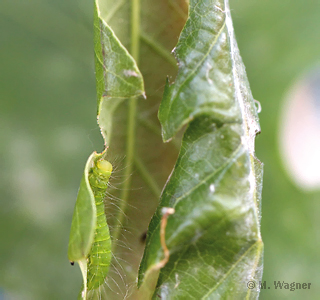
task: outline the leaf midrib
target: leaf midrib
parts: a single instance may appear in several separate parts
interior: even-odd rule
[[[225,275],[218,281],[216,285],[207,292],[207,294],[202,297],[201,300],[203,299],[207,299],[210,295],[213,292],[218,288],[221,283],[225,281],[227,277],[231,274],[234,269],[246,256],[256,245],[257,247],[257,252],[260,251],[261,240],[259,239],[258,239],[243,253],[231,267]]]
[[[113,240],[117,241],[119,237],[121,231],[126,209],[127,208],[130,189],[132,176],[131,177],[134,162],[135,142],[135,135],[137,108],[137,97],[132,97],[129,99],[128,114],[127,132],[126,151],[126,156],[125,167],[126,165],[124,176],[125,180],[122,187],[122,192],[120,197],[122,201],[121,202],[116,219],[115,230],[113,236]],[[138,66],[139,64],[139,58],[140,36],[140,0],[131,0],[131,42],[130,53]],[[114,242],[113,247],[113,253],[116,245]]]
[[[184,194],[178,198],[176,198],[174,205],[171,207],[175,208],[177,204],[177,200],[179,202],[194,191],[196,189],[200,186],[207,182],[210,178],[214,176],[220,171],[224,169],[232,160],[233,159],[239,154],[242,148],[242,144],[240,143],[239,145],[234,151],[228,160],[216,170],[201,181],[189,190]],[[160,225],[159,223],[158,223],[155,228],[155,230],[151,233],[150,240],[153,235],[157,230]],[[149,246],[148,244],[146,247]]]
[[[173,104],[178,98],[178,96],[186,83],[187,82],[196,74],[197,70],[202,66],[206,59],[209,55],[213,48],[216,44],[221,34],[226,26],[226,21],[224,21],[219,31],[215,37],[214,38],[208,50],[204,55],[203,57],[199,62],[188,75],[185,80],[181,83],[177,92],[176,91],[176,95],[172,101],[170,101],[169,110],[167,111],[170,111]]]

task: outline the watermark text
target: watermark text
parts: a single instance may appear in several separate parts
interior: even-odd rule
[[[309,282],[291,282],[279,281],[275,281],[274,280],[272,284],[269,284],[265,281],[261,281],[257,282],[252,280],[247,282],[247,288],[250,289],[261,289],[261,290],[265,289],[286,290],[290,291],[301,290],[310,290],[311,288],[311,283]]]

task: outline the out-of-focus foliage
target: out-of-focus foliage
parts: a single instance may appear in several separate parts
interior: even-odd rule
[[[92,32],[93,6],[91,1],[34,0],[17,2],[5,0],[1,2],[0,17],[0,54],[1,68],[0,77],[1,169],[1,204],[0,219],[1,233],[0,256],[0,295],[4,293],[4,299],[76,299],[81,280],[79,270],[70,266],[67,257],[67,249],[70,226],[74,203],[83,168],[83,163],[93,150],[102,150],[102,140],[95,120],[96,110],[96,99],[93,58]],[[278,151],[277,133],[282,100],[288,88],[301,73],[319,62],[320,52],[319,28],[320,24],[320,2],[311,0],[287,1],[275,1],[234,0],[230,3],[237,40],[246,68],[254,97],[261,102],[262,112],[259,117],[263,135],[256,138],[256,154],[265,163],[262,215],[262,234],[265,246],[264,263],[264,278],[271,288],[261,291],[260,299],[316,299],[320,291],[319,280],[320,261],[318,248],[320,220],[318,216],[320,212],[319,193],[303,193],[291,183],[284,172]],[[298,291],[274,290],[273,280],[292,282],[312,282],[311,289]]]
[[[292,86],[285,97],[280,118],[281,122],[278,135],[279,137],[280,151],[288,174],[296,184],[304,190],[309,191],[320,190],[320,158],[319,154],[320,144],[320,68],[317,66],[301,76]]]

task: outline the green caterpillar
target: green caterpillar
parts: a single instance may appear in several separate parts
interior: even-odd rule
[[[94,167],[89,170],[89,182],[95,198],[97,217],[94,240],[89,253],[88,258],[87,281],[87,286],[88,290],[92,290],[98,288],[104,281],[108,272],[111,259],[111,242],[108,225],[106,219],[104,208],[104,199],[110,176],[112,172],[112,166],[110,162],[102,159],[95,162]]]

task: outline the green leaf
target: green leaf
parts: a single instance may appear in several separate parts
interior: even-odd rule
[[[105,278],[108,271],[111,259],[111,243],[109,229],[106,220],[104,204],[104,199],[109,180],[112,170],[112,165],[104,159],[106,152],[98,154],[94,151],[90,156],[86,164],[79,190],[72,221],[69,243],[68,256],[72,264],[75,262],[79,263],[83,278],[83,285],[79,294],[79,299],[87,300],[87,291],[92,293],[104,283]]]
[[[97,85],[98,107],[98,122],[105,141],[105,146],[109,144],[112,128],[112,117],[115,110],[120,103],[125,99],[130,97],[133,99],[144,94],[144,89],[142,76],[137,66],[135,61],[118,39],[112,30],[101,16],[102,12],[100,9],[99,2],[95,0],[94,19],[94,35],[96,78]],[[103,232],[104,236],[98,237],[97,231],[102,225],[97,222],[97,211],[94,194],[89,183],[89,168],[93,167],[94,162],[103,155],[94,153],[90,157],[86,166],[84,175],[80,187],[72,223],[69,246],[69,259],[79,263],[83,275],[84,287],[80,290],[79,298],[87,299],[87,290],[93,290],[99,287],[105,276],[104,271],[109,266],[111,258],[111,245],[110,241],[109,230],[103,225]],[[94,236],[103,241],[104,244],[108,245],[108,249],[102,249],[99,243],[94,243]],[[105,254],[105,258],[103,262],[99,258],[102,250]],[[101,211],[98,211],[98,218],[105,218]],[[98,263],[103,263],[104,270],[96,266]],[[91,263],[92,259],[97,260],[94,265]]]
[[[70,236],[68,250],[68,257],[71,262],[77,262],[87,258],[89,252],[94,238],[94,232],[96,224],[96,210],[94,196],[93,192],[90,186],[88,177],[89,175],[89,170],[93,164],[94,158],[97,154],[92,153],[87,162],[85,166],[84,174],[83,174],[79,189],[71,226]]]
[[[83,299],[86,299],[87,287],[87,274],[88,266],[87,259],[91,249],[94,239],[95,230],[97,221],[97,213],[95,202],[95,198],[89,182],[89,171],[92,167],[97,156],[95,152],[90,155],[87,161],[80,185],[73,215],[68,248],[68,257],[71,263],[78,262],[83,278],[83,284],[84,288],[80,289],[84,291]]]
[[[126,48],[121,43],[107,23],[107,20],[112,16],[103,17],[104,11],[108,12],[107,7],[111,7],[111,1],[100,1],[96,0],[94,14],[94,36],[95,58],[96,79],[98,103],[98,122],[107,146],[112,130],[112,117],[115,110],[122,100],[132,97],[145,96],[144,87],[142,76],[133,57],[128,52]]]
[[[189,124],[183,138],[180,153],[173,172],[162,194],[160,205],[150,224],[145,252],[140,269],[140,284],[144,281],[140,292],[127,289],[134,282],[142,248],[139,236],[143,233],[169,171],[176,152],[174,146],[161,145],[155,112],[160,96],[159,83],[163,82],[165,74],[173,74],[175,69],[169,50],[174,39],[162,39],[162,35],[171,33],[173,27],[168,17],[159,8],[166,9],[179,19],[179,25],[184,19],[183,5],[175,5],[170,1],[161,2],[154,16],[160,11],[165,30],[157,30],[158,21],[148,17],[154,6],[146,0],[142,6],[139,0],[115,2],[96,0],[95,13],[95,48],[98,103],[98,120],[108,151],[125,156],[124,166],[116,176],[124,179],[120,184],[120,189],[112,190],[106,200],[107,223],[111,226],[112,249],[114,260],[103,290],[109,298],[117,299],[131,292],[138,300],[160,294],[164,297],[197,298],[215,297],[219,295],[243,295],[248,298],[256,297],[258,289],[248,290],[246,281],[260,279],[262,245],[259,226],[258,188],[261,184],[261,167],[254,157],[254,137],[259,128],[254,102],[234,37],[231,19],[228,8],[222,1],[191,1],[188,20],[182,32],[175,52],[179,65],[179,71],[175,83],[170,86],[167,80],[159,113],[164,141],[171,140],[184,125]],[[163,256],[163,247],[160,242],[161,207],[174,207],[176,212],[168,221],[166,241],[171,257],[160,273],[156,291],[154,290]],[[148,101],[136,101],[145,94],[142,73],[146,81]],[[102,293],[100,288],[89,298],[101,298]],[[127,209],[129,205],[136,207],[136,211]],[[125,251],[132,248],[130,256]],[[195,273],[198,281],[192,278]]]
[[[262,171],[262,165],[254,156],[254,136],[260,130],[255,105],[234,35],[228,1],[208,0],[190,0],[189,17],[182,32],[175,52],[179,65],[179,71],[174,84],[167,83],[159,112],[164,141],[170,140],[186,123],[188,127],[184,134],[181,149],[173,172],[161,196],[161,203],[149,226],[146,248],[140,268],[139,281],[140,285],[154,268],[163,258],[163,250],[160,243],[160,227],[162,206],[175,208],[175,214],[169,217],[165,235],[167,247],[170,251],[170,260],[161,271],[154,296],[166,299],[257,299],[259,292],[258,282],[262,274],[262,244],[260,230],[260,202]],[[248,281],[255,281],[256,285],[253,289],[248,289]]]
[[[176,144],[164,145],[161,138],[161,130],[157,115],[157,110],[161,100],[166,76],[176,74],[177,66],[172,51],[186,19],[186,1],[157,1],[143,0],[122,1],[100,0],[96,2],[94,35],[95,41],[96,70],[98,101],[98,122],[107,147],[109,160],[114,161],[115,171],[110,180],[110,185],[114,187],[109,190],[106,199],[106,208],[107,220],[111,230],[113,259],[106,283],[92,298],[100,298],[105,296],[111,299],[122,299],[128,294],[134,293],[136,280],[144,246],[141,236],[146,232],[149,223],[158,203],[161,191],[172,169],[178,153]],[[145,92],[141,73],[143,74],[146,90]],[[144,101],[145,93],[148,98]]]

